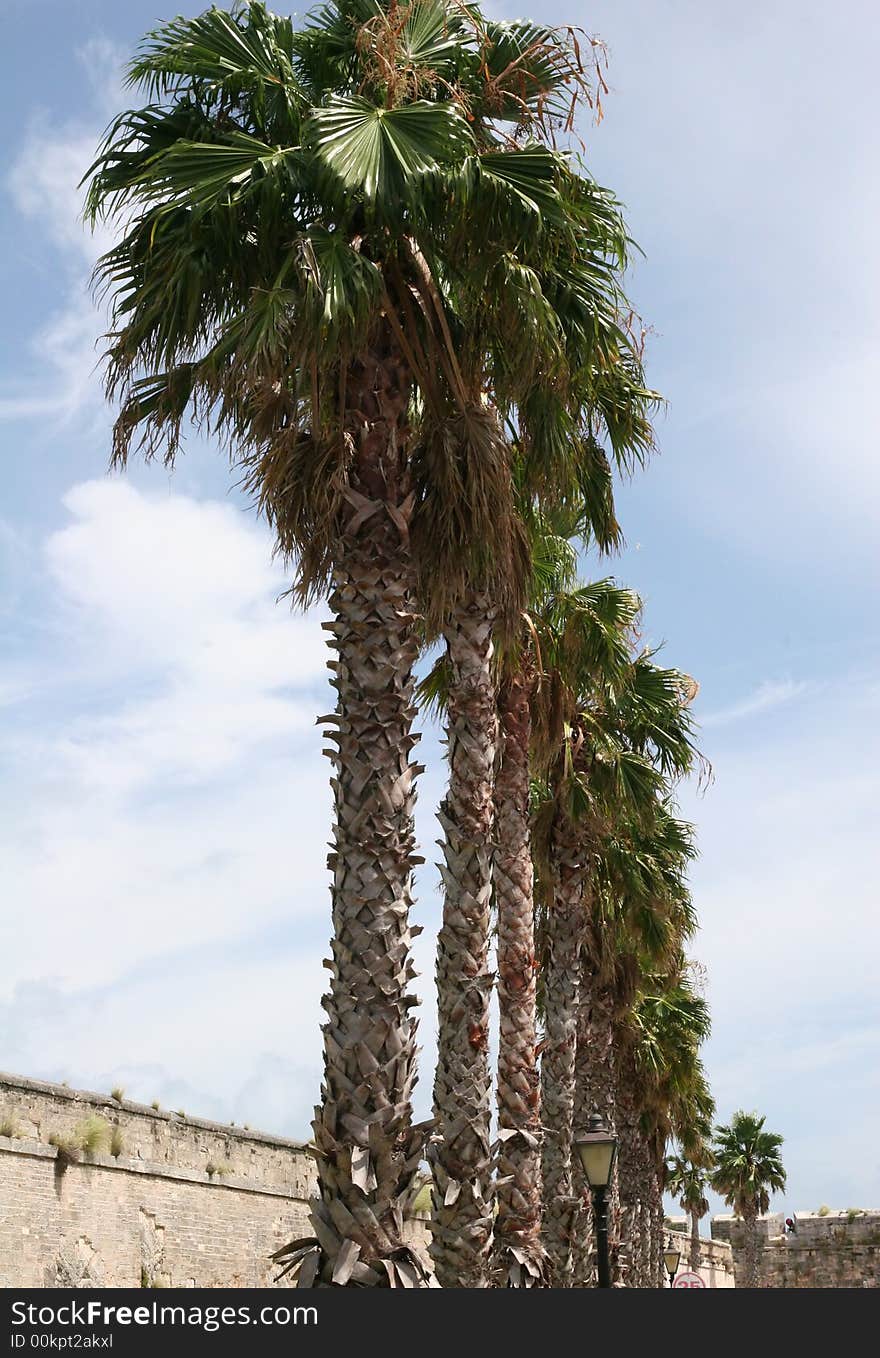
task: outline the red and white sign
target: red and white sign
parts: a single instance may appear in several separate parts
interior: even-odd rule
[[[706,1283],[699,1274],[689,1271],[678,1273],[673,1283],[673,1288],[706,1288]]]

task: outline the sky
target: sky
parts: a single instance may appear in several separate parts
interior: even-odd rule
[[[880,698],[877,433],[880,273],[875,244],[880,185],[874,90],[880,11],[872,0],[710,6],[691,0],[598,0],[591,6],[548,0],[541,18],[580,24],[607,44],[609,88],[601,124],[584,128],[590,171],[619,195],[642,251],[629,291],[649,326],[648,377],[668,402],[658,427],[660,456],[617,495],[628,547],[615,560],[585,562],[588,574],[614,574],[644,596],[646,637],[701,684],[695,708],[714,778],[707,789],[681,788],[682,811],[697,824],[701,854],[691,877],[702,926],[695,945],[715,1023],[705,1056],[721,1119],[756,1108],[783,1137],[789,1185],[774,1209],[880,1207],[880,939],[877,813]],[[0,124],[0,441],[4,470],[0,494],[0,1069],[105,1091],[122,1084],[130,1097],[305,1139],[320,1080],[319,1003],[328,936],[329,773],[314,720],[329,704],[320,614],[291,615],[269,533],[239,492],[221,452],[194,436],[172,475],[156,465],[107,474],[112,413],[103,402],[96,344],[102,321],[87,292],[90,265],[112,237],[83,231],[77,187],[106,121],[124,104],[119,69],[139,36],[158,19],[202,8],[183,0],[0,0],[5,55]],[[433,845],[444,773],[437,734],[426,721],[417,830],[430,863],[417,882],[423,1057],[417,1111],[428,1113],[435,1030],[431,946],[441,912]]]

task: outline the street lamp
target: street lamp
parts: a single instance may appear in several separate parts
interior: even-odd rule
[[[670,1287],[673,1286],[675,1277],[679,1267],[680,1259],[680,1251],[670,1241],[663,1253],[664,1264],[669,1278]]]
[[[610,1181],[617,1149],[617,1139],[604,1124],[599,1114],[594,1112],[588,1119],[587,1130],[577,1135],[574,1140],[574,1148],[578,1155],[592,1195],[596,1225],[597,1245],[597,1271],[599,1287],[610,1287],[610,1276],[606,1193]]]

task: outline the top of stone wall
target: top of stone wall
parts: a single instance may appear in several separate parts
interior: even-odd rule
[[[314,1164],[303,1143],[236,1126],[193,1117],[94,1092],[0,1072],[0,1119],[14,1124],[13,1138],[50,1145],[59,1138],[77,1140],[89,1118],[99,1117],[107,1124],[106,1137],[114,1154],[133,1161],[190,1171],[202,1171],[221,1183],[228,1176],[270,1189],[275,1188],[303,1197],[310,1193],[314,1176]]]
[[[307,1143],[245,1128],[239,1125],[221,1123],[147,1105],[125,1099],[117,1100],[110,1095],[30,1078],[0,1071],[0,1093],[6,1090],[19,1090],[41,1094],[64,1101],[89,1104],[97,1108],[120,1110],[136,1115],[234,1137],[239,1140],[249,1140],[292,1150],[305,1150]]]
[[[849,1209],[822,1213],[814,1212],[793,1212],[766,1214],[757,1219],[759,1239],[770,1241],[785,1238],[790,1245],[803,1246],[826,1242],[875,1243],[880,1241],[880,1209]],[[743,1223],[736,1215],[721,1214],[712,1217],[712,1237],[729,1241],[738,1246],[742,1243]],[[795,1232],[785,1237],[785,1217],[791,1217],[795,1224]]]
[[[701,1255],[704,1261],[732,1269],[732,1250],[729,1242],[700,1236],[700,1245]],[[691,1240],[689,1229],[685,1229],[686,1219],[673,1216],[665,1219],[668,1224],[667,1235],[680,1250],[683,1259],[687,1258]]]
[[[744,1224],[741,1218],[735,1214],[718,1214],[711,1217],[711,1234],[714,1238],[738,1244],[744,1228]],[[766,1240],[783,1234],[785,1217],[779,1212],[759,1216],[756,1223],[759,1240]]]

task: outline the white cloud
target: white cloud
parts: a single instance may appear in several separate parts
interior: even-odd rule
[[[205,942],[246,937],[282,919],[323,921],[327,902],[322,846],[327,834],[328,772],[313,718],[326,707],[323,635],[316,616],[296,617],[275,600],[285,585],[283,574],[270,563],[270,536],[229,505],[142,494],[120,480],[78,485],[65,500],[73,522],[50,537],[46,550],[45,637],[29,676],[14,674],[7,697],[20,700],[0,746],[8,773],[1,831],[6,872],[21,905],[0,923],[5,946],[4,985],[51,976],[67,986],[109,984],[135,963]]]
[[[722,709],[699,716],[699,724],[704,727],[712,727],[726,725],[771,710],[788,703],[810,691],[810,684],[806,681],[763,681],[752,694],[740,701]]]
[[[45,551],[49,574],[76,618],[112,637],[115,656],[123,666],[186,667],[187,674],[222,691],[230,685],[254,681],[275,687],[315,677],[324,653],[315,626],[276,601],[289,582],[271,558],[271,536],[229,503],[199,501],[179,494],[142,494],[122,477],[81,483],[63,498],[73,522],[50,537]],[[81,664],[88,661],[88,650],[70,638]]]
[[[821,692],[801,707],[797,721],[782,729],[770,724],[758,740],[737,745],[734,733],[713,755],[716,779],[705,795],[687,800],[687,812],[698,822],[700,855],[692,875],[701,922],[698,955],[708,962],[712,996],[732,1007],[743,998],[742,1020],[749,1025],[835,1000],[859,1003],[870,995],[880,950],[880,921],[873,906],[878,857],[872,795],[879,752],[876,726],[867,721],[871,685],[844,684],[850,703],[832,712]]]

